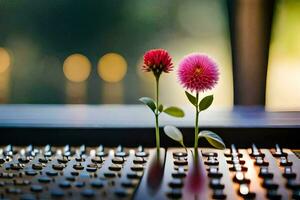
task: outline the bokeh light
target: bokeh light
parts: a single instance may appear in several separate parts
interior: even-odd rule
[[[0,47],[0,74],[5,72],[8,68],[10,66],[11,60],[10,56],[7,50],[3,48]]]
[[[126,75],[127,69],[127,63],[124,57],[119,54],[115,53],[108,53],[103,56],[100,59],[98,63],[98,73],[101,78],[105,81],[108,82],[112,82],[112,83],[121,81],[124,77]]]
[[[88,58],[85,56],[81,54],[73,54],[66,58],[63,65],[63,70],[64,74],[68,80],[75,82],[82,82],[88,79],[89,76],[91,72],[91,64]]]

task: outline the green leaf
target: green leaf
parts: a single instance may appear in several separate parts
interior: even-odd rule
[[[183,136],[180,130],[174,126],[170,125],[168,125],[164,127],[164,131],[167,136],[176,141],[180,143],[183,143]]]
[[[184,117],[184,115],[185,115],[183,110],[177,107],[173,106],[169,107],[162,111],[165,113],[171,116],[176,117]]]
[[[155,111],[156,107],[155,102],[152,98],[146,97],[142,97],[138,100],[140,101],[146,105],[155,113]]]
[[[186,90],[185,93],[189,101],[194,105],[196,105],[197,104],[196,99],[197,98],[188,92]]]
[[[163,111],[163,105],[161,103],[158,108],[158,111],[161,112]]]
[[[200,101],[199,106],[199,110],[202,111],[207,109],[212,103],[214,98],[213,99],[213,95],[210,95],[205,97]]]
[[[204,130],[202,131],[198,134],[198,138],[204,137],[210,144],[216,148],[220,149],[224,149],[226,148],[224,143],[221,137],[214,133],[214,132],[208,130]]]

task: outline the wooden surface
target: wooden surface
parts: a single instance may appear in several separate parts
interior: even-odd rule
[[[144,105],[103,105],[99,106],[93,105],[6,105],[0,107],[0,128],[1,144],[26,144],[30,143],[37,144],[81,144],[94,145],[103,144],[109,146],[114,146],[120,144],[127,146],[136,146],[140,144],[147,146],[154,146],[155,142],[154,125],[154,119],[151,112]],[[264,147],[272,147],[275,143],[279,143],[284,147],[295,148],[299,148],[300,139],[299,141],[300,112],[284,112],[274,113],[266,112],[261,108],[237,107],[231,111],[219,110],[211,110],[200,114],[200,129],[209,129],[219,134],[224,140],[228,144],[234,143],[242,147],[247,147],[253,143],[256,143]],[[183,109],[186,111],[186,117],[180,119],[167,116],[162,114],[160,120],[161,127],[168,124],[176,125],[182,130],[187,145],[192,146],[194,135],[193,131],[194,121],[194,110],[189,106]],[[163,134],[161,129],[161,140],[162,146],[179,146],[170,140]],[[201,140],[200,145],[207,146],[206,141]]]
[[[59,105],[2,105],[0,108],[0,127],[56,127],[107,128],[138,128],[153,127],[154,121],[153,115],[149,109],[142,105]],[[300,127],[300,112],[265,112],[263,108],[259,107],[237,107],[232,110],[209,110],[200,114],[199,119],[199,125],[205,127],[281,127]],[[183,107],[187,115],[183,118],[175,118],[162,114],[160,118],[161,125],[172,124],[182,127],[190,127],[194,126],[194,109],[190,106]]]

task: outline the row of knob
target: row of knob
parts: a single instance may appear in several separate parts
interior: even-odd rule
[[[210,180],[209,185],[212,190],[213,190],[212,197],[214,199],[226,199],[227,197],[227,196],[224,192],[225,185],[221,183],[221,182],[223,175],[219,170],[219,167],[218,154],[214,152],[207,152],[202,154],[204,156],[202,157],[207,157],[207,160],[203,163],[208,166],[207,173],[208,176]]]
[[[256,195],[255,193],[250,191],[250,179],[247,179],[244,173],[248,171],[248,169],[245,165],[245,160],[241,159],[243,158],[243,156],[238,150],[235,146],[236,145],[231,145],[231,152],[230,154],[226,154],[224,155],[230,159],[226,161],[229,164],[231,164],[231,167],[229,168],[232,173],[234,173],[233,180],[235,183],[239,184],[238,194],[244,198],[247,199],[254,199]]]
[[[33,148],[31,145],[26,148],[13,147],[9,145],[2,149],[2,156],[5,160],[1,163],[0,184],[6,193],[0,193],[0,199],[6,197],[6,195],[19,195],[20,199],[35,199],[36,195],[44,194],[48,194],[54,197],[64,197],[71,198],[70,195],[74,191],[79,191],[81,196],[86,197],[95,197],[101,190],[104,196],[106,189],[98,190],[102,188],[107,188],[108,183],[113,186],[116,182],[120,182],[116,188],[109,190],[117,197],[127,197],[132,195],[140,180],[143,174],[144,166],[148,159],[149,152],[144,150],[140,145],[133,153],[120,146],[115,149],[104,149],[102,145],[94,149],[90,148],[89,154],[85,154],[86,150],[84,146],[77,148],[72,148],[68,145],[62,148],[49,148],[49,146],[42,148]],[[123,170],[124,166],[128,166],[129,170]],[[31,193],[28,193],[28,188]]]
[[[32,145],[27,146],[26,148],[16,149],[11,145],[7,145],[6,147],[2,148],[0,148],[0,157],[7,156],[12,156],[16,154],[20,154],[22,156],[30,156],[34,157],[39,154],[43,154],[45,157],[56,156],[56,155],[61,156],[81,156],[86,154],[86,145],[82,145],[76,149],[72,148],[69,144],[61,148],[57,148],[53,149],[51,145],[47,145],[43,148],[36,148]],[[103,145],[100,145],[99,147],[91,149],[89,152],[90,157],[91,156],[95,156],[104,157],[108,154]],[[128,154],[120,144],[116,149],[115,152],[115,156],[120,157],[124,157],[128,156]],[[140,157],[145,157],[148,155],[144,150],[143,146],[138,146],[138,147],[136,151],[136,155]]]
[[[279,185],[274,182],[273,178],[274,174],[269,171],[269,162],[265,158],[265,154],[263,153],[253,144],[251,150],[250,157],[254,160],[254,165],[259,168],[259,177],[263,179],[262,185],[266,190],[266,197],[270,199],[282,199],[282,194],[278,193],[278,189]],[[245,178],[245,172],[247,172],[247,167],[242,166],[246,161],[239,159],[243,157],[238,151],[234,145],[231,146],[231,159],[226,162],[233,165],[232,171],[235,171],[235,175],[233,181],[240,184],[239,189],[239,194],[248,199],[255,198],[255,193],[251,192],[249,187],[250,179]],[[277,144],[275,148],[272,152],[273,157],[277,158],[279,162],[279,167],[283,168],[283,172],[282,176],[286,178],[287,182],[286,187],[292,190],[292,198],[296,199],[300,199],[300,184],[295,181],[297,174],[293,172],[292,168],[293,162],[288,160],[288,154],[281,149]],[[230,156],[228,153],[227,155],[229,158]]]

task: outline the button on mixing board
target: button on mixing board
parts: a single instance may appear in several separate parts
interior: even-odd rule
[[[132,199],[136,200],[157,199],[161,200],[176,199],[227,199],[231,200],[240,199],[300,199],[300,160],[290,149],[283,149],[278,145],[269,150],[260,148],[254,144],[248,149],[242,149],[232,144],[229,149],[223,150],[208,148],[199,148],[201,158],[196,180],[190,179],[190,174],[194,167],[193,148],[186,149],[178,148],[161,149],[159,160],[156,156],[156,149],[150,149],[140,146],[136,148],[126,148],[120,145],[115,148],[106,148],[102,145],[95,147],[89,147],[84,145],[77,147],[67,145],[60,147],[48,145],[41,147],[30,145],[23,147],[9,145],[1,147],[0,164],[0,199]],[[194,193],[188,181],[197,181],[193,183],[202,186],[201,192]]]

